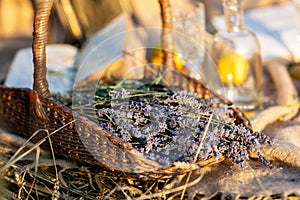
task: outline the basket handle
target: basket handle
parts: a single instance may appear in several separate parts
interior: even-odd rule
[[[34,73],[33,77],[34,81],[33,86],[33,91],[37,93],[41,98],[50,98],[51,96],[48,83],[46,76],[47,71],[46,62],[46,52],[48,25],[49,18],[52,6],[53,6],[53,0],[37,0],[36,10],[34,18],[34,25],[32,51],[33,51]],[[164,57],[164,65],[166,66],[175,68],[173,53],[174,45],[174,40],[172,31],[173,29],[171,5],[169,0],[159,0],[162,18],[163,26],[162,39],[161,37]]]
[[[162,27],[163,28],[161,37],[163,54],[163,63],[165,66],[175,68],[174,55],[173,56],[174,46],[173,26],[172,20],[172,16],[171,5],[169,0],[159,0],[160,7],[161,11]]]
[[[37,3],[36,8],[34,19],[33,36],[33,42],[32,47],[33,55],[34,69],[33,80],[34,78],[33,87],[33,91],[37,93],[39,97],[46,98],[52,97],[49,90],[48,82],[46,78],[47,67],[46,66],[46,51],[48,26],[48,22],[52,6],[53,6],[53,0],[37,0],[36,3]]]

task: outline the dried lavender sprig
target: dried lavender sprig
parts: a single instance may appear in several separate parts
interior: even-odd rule
[[[253,151],[262,145],[271,143],[270,139],[262,133],[251,131],[241,124],[235,124],[234,119],[227,117],[232,114],[230,109],[226,105],[223,107],[218,107],[218,99],[210,99],[206,101],[198,98],[196,94],[190,93],[186,91],[172,91],[160,89],[159,91],[154,90],[132,89],[123,88],[119,86],[117,90],[108,89],[104,92],[108,93],[102,100],[106,98],[105,105],[101,102],[101,96],[97,96],[95,106],[101,106],[97,110],[100,126],[110,131],[114,135],[121,138],[125,142],[131,143],[133,147],[145,154],[146,157],[157,161],[162,164],[167,164],[178,161],[192,161],[199,146],[199,143],[202,137],[210,115],[213,115],[212,122],[203,143],[203,146],[199,154],[198,159],[205,159],[212,155],[217,159],[222,155],[243,166],[248,157],[248,153]],[[268,163],[266,159],[261,154],[257,157],[265,164]]]

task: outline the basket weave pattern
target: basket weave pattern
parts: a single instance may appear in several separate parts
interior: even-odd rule
[[[10,131],[28,138],[36,131],[40,129],[47,129],[51,134],[51,140],[56,154],[87,164],[104,167],[108,170],[117,170],[134,175],[147,178],[159,178],[164,175],[170,175],[187,172],[193,169],[187,169],[179,168],[175,165],[169,166],[162,166],[156,162],[146,158],[129,144],[124,143],[121,139],[114,136],[109,132],[100,128],[96,123],[65,106],[51,97],[48,87],[48,83],[46,79],[46,54],[45,49],[47,41],[47,25],[49,16],[53,1],[49,0],[45,0],[40,2],[37,8],[34,24],[34,38],[33,43],[34,65],[34,80],[33,91],[29,89],[0,87],[1,94],[0,109],[2,125]],[[197,93],[200,99],[219,98],[222,103],[231,106],[230,102],[219,97],[208,89],[203,83],[187,77],[190,85],[181,87],[187,90]],[[168,0],[160,0],[164,25],[164,30],[168,30],[172,29],[170,4]],[[236,123],[250,127],[249,121],[242,112],[231,107],[232,112],[230,117],[235,118]],[[170,31],[165,31],[162,36],[163,48],[168,49],[172,49],[172,39]],[[204,166],[222,161],[225,157],[221,156],[218,161],[212,158],[197,161],[198,166]],[[164,65],[170,67],[174,67],[173,54],[165,51]],[[32,140],[39,141],[47,135],[41,133]]]

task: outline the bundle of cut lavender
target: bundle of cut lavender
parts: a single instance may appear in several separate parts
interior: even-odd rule
[[[168,166],[175,162],[195,162],[213,157],[216,161],[221,156],[231,159],[231,161],[244,167],[250,153],[264,144],[271,144],[270,138],[262,133],[253,131],[241,123],[236,123],[234,118],[232,118],[232,111],[229,106],[222,104],[218,98],[210,98],[206,100],[199,98],[197,94],[188,92],[179,88],[165,86],[163,83],[151,82],[147,84],[134,80],[123,80],[112,84],[101,83],[97,86],[94,99],[92,112],[96,112],[95,116],[99,126],[121,139],[123,143],[129,144],[135,149],[141,153],[148,159],[158,162],[161,166]],[[269,161],[258,152],[258,157],[265,165],[269,165]]]

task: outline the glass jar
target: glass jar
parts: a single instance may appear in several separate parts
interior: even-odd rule
[[[201,78],[201,67],[205,58],[205,8],[203,3],[199,1],[181,0],[171,0],[172,10],[173,25],[174,35],[174,42],[178,52],[179,56],[183,59],[185,67],[189,70],[189,75],[194,78],[200,80]],[[182,35],[183,37],[179,37]]]
[[[260,47],[257,38],[253,32],[243,26],[243,9],[241,4],[241,0],[223,0],[223,6],[225,18],[226,28],[225,30],[217,32],[214,37],[211,48],[211,54],[214,61],[218,67],[219,75],[224,87],[219,88],[217,92],[230,100],[243,111],[249,111],[258,108],[260,105],[262,93],[263,77]]]

